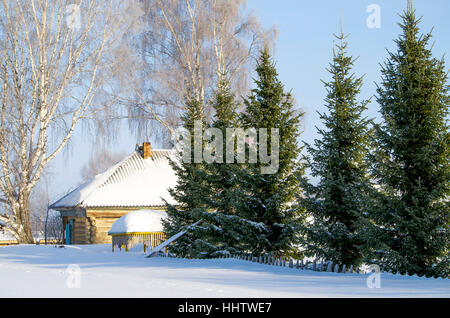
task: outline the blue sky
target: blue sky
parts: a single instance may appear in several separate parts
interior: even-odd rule
[[[311,143],[318,137],[315,126],[322,127],[317,112],[325,111],[324,102],[326,92],[321,80],[329,81],[329,75],[325,69],[331,61],[334,38],[333,34],[338,33],[340,29],[340,20],[342,16],[344,34],[348,34],[348,52],[358,59],[353,70],[358,75],[364,75],[364,82],[360,97],[367,100],[375,94],[376,85],[380,80],[380,70],[379,63],[385,62],[387,55],[386,49],[395,50],[394,40],[400,34],[400,27],[396,24],[401,21],[399,15],[406,7],[406,0],[261,0],[247,0],[247,9],[254,12],[267,29],[275,25],[279,32],[276,44],[275,58],[279,77],[287,89],[292,91],[296,98],[299,108],[306,112],[301,140]],[[84,134],[80,125],[69,151],[58,155],[52,165],[48,184],[51,199],[55,199],[80,184],[80,168],[88,159],[92,147],[88,140],[88,134]],[[450,41],[448,36],[450,29],[450,0],[413,0],[417,15],[423,17],[420,26],[422,32],[428,32],[433,28],[434,56],[440,58],[450,52]],[[124,127],[117,141],[111,147],[131,153],[137,141]],[[373,3],[380,7],[381,28],[368,28],[366,21],[373,12],[367,12],[367,7]],[[367,112],[368,117],[378,118],[378,106],[373,97]],[[448,56],[446,56],[447,70],[449,66]]]

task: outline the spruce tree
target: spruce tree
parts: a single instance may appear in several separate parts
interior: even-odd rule
[[[235,161],[227,163],[226,152],[236,150],[235,144],[232,149],[227,149],[227,128],[237,128],[238,115],[237,110],[238,106],[232,93],[227,80],[219,82],[217,90],[212,100],[212,107],[215,111],[215,115],[211,127],[216,129],[221,132],[221,137],[215,136],[210,143],[216,143],[215,138],[221,138],[220,142],[222,146],[220,157],[218,153],[219,149],[215,149],[213,154],[218,162],[214,162],[206,164],[207,174],[207,183],[210,193],[208,200],[208,209],[204,210],[196,209],[196,216],[204,221],[196,232],[199,238],[196,242],[196,247],[201,250],[204,257],[215,257],[226,254],[236,254],[242,252],[239,247],[241,239],[245,235],[239,223],[239,217],[236,217],[238,201],[239,201],[237,175],[241,165]]]
[[[267,253],[282,255],[288,255],[297,251],[298,225],[301,221],[301,214],[297,205],[293,204],[299,184],[297,174],[303,174],[302,167],[298,161],[301,150],[298,143],[300,119],[302,115],[295,111],[291,94],[284,91],[283,85],[280,81],[274,64],[269,53],[269,49],[265,47],[257,61],[255,87],[248,98],[243,99],[246,109],[240,120],[242,126],[246,129],[257,128],[257,140],[253,141],[258,143],[258,156],[256,164],[247,161],[244,168],[240,170],[238,177],[240,181],[239,194],[240,198],[238,210],[238,215],[242,221],[241,226],[246,235],[243,239],[242,244],[246,250],[256,255]],[[262,168],[267,168],[267,164],[262,161],[260,156],[264,140],[262,140],[261,128],[267,128],[267,148],[268,154],[276,155],[277,150],[272,148],[271,129],[279,129],[279,150],[274,162],[278,169],[264,172]],[[251,146],[252,141],[248,140]]]
[[[328,82],[323,82],[327,91],[327,96],[325,101],[328,111],[319,115],[325,125],[325,129],[317,129],[321,138],[314,141],[314,147],[306,143],[310,157],[305,158],[312,177],[318,179],[316,184],[309,182],[304,177],[301,182],[306,192],[298,198],[312,219],[305,228],[307,252],[332,261],[337,264],[351,266],[359,265],[363,259],[362,247],[363,243],[359,230],[360,222],[363,215],[368,186],[368,170],[366,161],[369,145],[369,122],[362,113],[366,110],[367,101],[359,101],[358,97],[362,84],[362,77],[356,77],[352,71],[355,59],[348,55],[346,38],[342,32],[337,37],[338,43],[333,50],[333,60],[327,70],[333,78]]]
[[[189,139],[191,152],[190,156],[191,160],[183,160],[183,154],[180,150],[179,157],[180,160],[176,162],[171,160],[170,163],[176,174],[178,179],[177,186],[168,190],[172,197],[177,203],[176,205],[166,203],[166,207],[168,216],[167,220],[163,221],[164,230],[168,238],[178,233],[199,220],[195,215],[196,210],[203,210],[207,208],[207,199],[210,194],[206,181],[206,172],[204,162],[196,163],[194,160],[194,122],[199,121],[203,128],[201,132],[203,137],[205,121],[203,106],[201,102],[195,99],[189,98],[186,102],[186,110],[182,117],[183,127],[188,134],[182,136]],[[201,256],[195,244],[198,239],[198,235],[196,231],[196,227],[191,227],[189,231],[169,246],[169,251],[174,254],[180,257],[197,258]]]
[[[450,265],[448,252],[450,215],[448,198],[449,192],[449,129],[447,120],[449,101],[447,78],[444,61],[434,58],[428,45],[432,35],[419,33],[419,21],[413,10],[410,6],[407,11],[403,13],[401,27],[402,33],[396,41],[397,50],[389,53],[389,57],[382,67],[382,81],[377,90],[377,100],[380,105],[383,122],[376,126],[376,151],[372,159],[374,163],[372,173],[380,188],[375,192],[377,205],[372,210],[371,215],[376,226],[369,239],[380,263],[385,269],[397,272],[424,275],[449,275]]]

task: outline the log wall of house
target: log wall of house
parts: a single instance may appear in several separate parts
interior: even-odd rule
[[[132,211],[138,210],[140,208],[136,208],[132,209],[97,209],[87,210],[86,213],[87,220],[89,224],[90,234],[90,244],[108,244],[112,243],[112,237],[108,235],[108,232],[115,221],[122,216]],[[160,208],[150,208],[156,210],[166,210],[162,207]]]
[[[74,223],[74,244],[86,244],[88,240],[88,231],[86,222],[86,218],[75,218]]]
[[[63,219],[63,225],[65,229],[66,224],[71,220],[73,220],[73,237],[72,235],[73,244],[88,244],[89,242],[89,230],[88,225],[86,221],[86,218],[82,217],[78,217],[64,216]]]
[[[90,225],[90,244],[104,244],[112,242],[112,238],[108,235],[108,231],[109,231],[112,225],[119,217],[98,217],[92,216],[88,218]]]
[[[108,232],[115,221],[122,216],[132,211],[138,210],[138,208],[133,209],[87,209],[85,213],[86,217],[63,216],[63,224],[64,228],[69,220],[74,220],[73,237],[73,244],[108,244],[112,243],[112,237],[108,235]],[[150,208],[154,210],[165,210],[164,206],[156,208]]]

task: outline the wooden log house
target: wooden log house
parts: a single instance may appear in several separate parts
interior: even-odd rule
[[[65,230],[65,244],[103,244],[112,242],[108,232],[115,221],[129,212],[142,209],[165,210],[165,205],[163,198],[171,204],[175,204],[167,189],[174,187],[177,182],[177,178],[168,160],[177,160],[176,152],[172,150],[150,150],[150,143],[145,143],[141,146],[137,146],[136,151],[103,173],[96,176],[89,182],[78,187],[52,204],[50,208],[60,212],[63,220],[63,226]]]

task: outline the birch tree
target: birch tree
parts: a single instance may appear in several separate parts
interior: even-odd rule
[[[133,94],[127,99],[128,111],[131,127],[142,134],[157,130],[164,139],[180,125],[180,114],[186,109],[185,100],[199,100],[205,109],[205,115],[210,119],[212,114],[210,100],[219,80],[226,81],[239,95],[246,92],[248,81],[248,70],[258,49],[264,41],[271,38],[275,32],[265,32],[254,15],[245,13],[245,0],[142,0],[144,14],[142,18],[143,30],[139,37],[133,39],[138,53],[135,66],[127,68],[127,86]]]
[[[105,172],[109,168],[126,158],[127,154],[125,151],[112,152],[108,148],[97,148],[90,156],[89,159],[82,167],[80,173],[83,182],[88,182],[98,174]]]
[[[120,14],[127,2],[110,0],[73,1],[63,0],[1,0],[0,9],[0,200],[8,206],[8,212],[0,218],[6,225],[6,229],[16,237],[19,243],[33,243],[30,221],[30,211],[29,204],[31,192],[43,174],[45,168],[67,145],[79,123],[97,114],[108,105],[103,98],[100,104],[98,97],[112,76],[115,64],[111,53],[127,28],[124,15]]]

